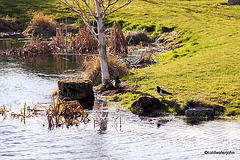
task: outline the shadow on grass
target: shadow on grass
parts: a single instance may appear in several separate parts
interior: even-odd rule
[[[138,91],[130,91],[130,93],[134,94],[138,94],[142,96],[147,96],[152,97],[156,98],[155,97],[147,93],[145,93]]]

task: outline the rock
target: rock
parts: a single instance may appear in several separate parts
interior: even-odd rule
[[[135,114],[143,116],[157,116],[161,114],[162,113],[160,112],[165,110],[165,105],[156,98],[152,97],[140,97],[139,99],[132,103],[131,108],[130,106],[130,111]]]
[[[187,122],[190,123],[196,123],[196,124],[200,122],[200,121],[204,121],[213,119],[214,117],[214,110],[212,108],[208,108],[199,106],[197,107],[196,107],[185,110],[185,114],[187,117]]]
[[[59,93],[59,97],[62,99],[66,98],[70,98],[72,100],[78,100],[81,105],[85,108],[91,109],[93,107],[94,101],[94,94],[92,84],[90,80],[78,80],[74,81],[62,80],[60,81],[58,81]]]
[[[191,116],[206,117],[204,116],[213,117],[214,115],[214,110],[211,108],[202,107],[198,106],[198,107],[188,109],[185,111],[185,115],[188,117]]]

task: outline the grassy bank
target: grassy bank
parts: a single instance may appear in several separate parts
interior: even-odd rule
[[[160,64],[146,68],[133,71],[131,76],[124,78],[135,87],[134,91],[117,98],[124,104],[129,105],[137,98],[143,95],[150,95],[158,97],[154,89],[157,85],[162,86],[167,90],[173,92],[174,96],[168,100],[179,102],[183,102],[188,99],[199,99],[213,105],[218,105],[226,107],[226,114],[233,113],[240,114],[240,61],[240,43],[239,39],[240,15],[239,11],[240,6],[227,6],[225,1],[166,1],[150,0],[148,1],[135,1],[125,10],[121,11],[111,18],[118,21],[122,21],[124,29],[145,29],[154,33],[173,29],[182,34],[183,38],[179,40],[186,45],[181,48],[162,55],[158,58]]]
[[[171,92],[175,95],[166,99],[167,100],[182,103],[188,99],[199,99],[212,104],[227,107],[226,114],[235,112],[236,114],[240,114],[240,43],[239,39],[240,35],[240,6],[226,6],[227,0],[184,1],[176,0],[134,0],[129,6],[108,17],[107,23],[112,24],[117,20],[122,26],[123,30],[140,30],[144,29],[151,33],[151,37],[155,37],[160,33],[174,30],[183,36],[178,42],[186,44],[182,48],[163,54],[157,58],[160,63],[147,68],[132,71],[131,75],[125,78],[131,85],[134,91],[120,96],[113,97],[113,99],[121,101],[123,105],[130,106],[132,102],[142,95],[150,95],[159,97],[153,89],[158,85]],[[62,13],[65,7],[59,5],[56,0],[48,1],[16,1],[12,0],[6,1],[0,0],[0,6],[6,5],[3,10],[1,8],[0,16],[5,17],[7,12],[9,16],[19,19],[30,19],[32,11],[40,10],[47,14],[52,14],[55,18],[60,20],[65,13]],[[76,15],[71,12],[68,13],[69,19],[77,19]],[[12,8],[8,5],[15,5]]]

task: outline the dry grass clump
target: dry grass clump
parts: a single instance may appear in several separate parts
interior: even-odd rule
[[[22,31],[24,27],[24,23],[22,22],[13,20],[7,16],[6,18],[1,18],[0,21],[0,31],[3,32],[18,32]]]
[[[131,31],[126,31],[124,35],[125,35],[126,40],[129,46],[130,45],[139,45],[140,42],[147,43],[149,39],[146,33],[145,32]]]
[[[35,36],[39,35],[44,36],[54,36],[56,33],[56,29],[58,25],[58,23],[54,20],[48,16],[40,12],[41,13],[35,14],[34,14],[33,18],[30,23],[30,25],[23,33],[26,35],[31,34]]]
[[[177,33],[178,32],[172,31],[172,32],[164,33],[159,36],[155,41],[156,46],[157,45],[160,45],[164,47],[165,50],[173,50],[177,48],[181,47],[184,45],[181,43],[179,43],[179,39],[183,37]]]
[[[96,56],[87,62],[86,63],[86,71],[85,69],[86,78],[91,80],[93,83],[93,85],[97,85],[101,84],[101,62],[100,64],[101,58],[98,56]],[[121,78],[127,75],[128,74],[128,70],[126,64],[119,60],[118,56],[114,55],[108,55],[108,67],[110,75],[110,79],[112,80],[115,79],[116,76],[118,76]]]
[[[156,63],[153,57],[155,56],[155,53],[153,52],[143,52],[142,54],[141,52],[140,58],[134,63],[137,64],[148,64],[146,65],[151,64],[152,64]]]

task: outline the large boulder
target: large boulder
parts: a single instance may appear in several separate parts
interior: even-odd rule
[[[132,103],[131,108],[130,106],[130,111],[135,114],[143,116],[159,116],[162,112],[166,110],[165,105],[156,98],[152,97],[140,97],[139,99]]]
[[[94,95],[92,83],[90,80],[77,80],[73,81],[65,80],[60,80],[59,82],[58,80],[59,93],[59,97],[62,99],[66,98],[64,99],[78,100],[79,102],[83,107],[84,108],[92,108],[94,103]]]

